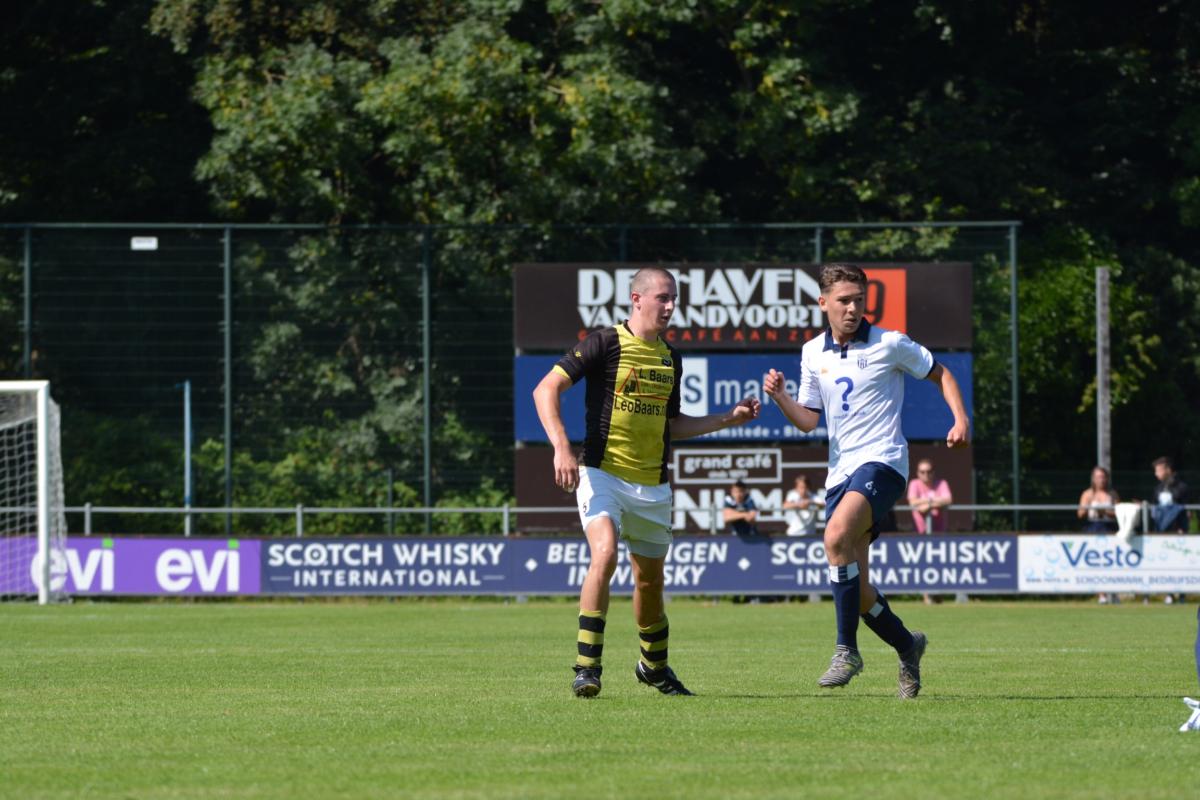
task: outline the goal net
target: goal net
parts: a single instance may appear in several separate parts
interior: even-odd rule
[[[0,381],[0,600],[26,599],[36,596],[40,604],[64,598],[66,526],[58,407],[50,397],[47,381]]]

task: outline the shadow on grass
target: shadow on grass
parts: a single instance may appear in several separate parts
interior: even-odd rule
[[[1090,695],[1008,694],[968,693],[952,693],[928,691],[914,700],[957,700],[970,701],[993,700],[1057,702],[1088,701],[1123,701],[1180,700],[1182,694]],[[894,693],[876,691],[866,692],[849,692],[835,689],[831,691],[816,691],[803,693],[736,694],[706,692],[696,696],[708,699],[731,700],[754,700],[773,701],[793,699],[850,700],[875,699],[898,699]]]

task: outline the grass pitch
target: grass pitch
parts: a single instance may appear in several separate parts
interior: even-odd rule
[[[442,601],[382,602],[188,603],[77,603],[68,607],[0,606],[0,798],[615,797],[669,797],[1164,798],[1195,796],[1200,786],[1200,735],[1176,731],[1188,714],[1179,697],[1197,692],[1192,650],[1196,629],[1195,607],[1050,603],[893,604],[906,623],[929,633],[922,697],[910,702],[895,698],[896,657],[864,627],[860,631],[867,670],[844,689],[820,690],[815,684],[833,650],[832,604],[745,605],[679,600],[670,603],[672,664],[698,698],[663,697],[632,678],[637,645],[629,602],[616,599],[609,616],[603,693],[593,701],[576,700],[569,692],[575,635],[575,606],[568,602]]]

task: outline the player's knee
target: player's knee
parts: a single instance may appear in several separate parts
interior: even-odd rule
[[[591,547],[591,563],[589,569],[595,571],[599,571],[607,578],[611,578],[615,571],[617,564],[617,548],[606,543],[598,546]]]
[[[827,526],[824,537],[824,542],[827,555],[830,559],[839,563],[848,563],[855,560],[855,537],[845,525],[831,523]]]
[[[637,576],[635,581],[637,588],[640,592],[661,592],[664,586],[663,574],[661,572],[648,574],[643,572]]]

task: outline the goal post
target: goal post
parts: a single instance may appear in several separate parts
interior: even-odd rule
[[[64,598],[66,526],[58,407],[51,397],[49,381],[0,381],[0,599],[28,598],[36,594],[40,604]]]

